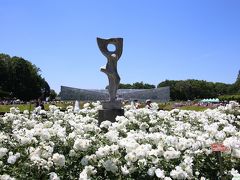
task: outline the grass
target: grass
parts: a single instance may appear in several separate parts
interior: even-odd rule
[[[33,110],[35,106],[33,104],[31,105],[26,104],[22,104],[20,105],[0,105],[0,112],[9,112],[11,107],[18,107],[22,113],[24,110],[30,110],[28,109]]]
[[[199,111],[203,111],[209,108],[205,107],[199,106],[183,106],[178,108],[178,109],[184,110],[188,110]]]
[[[187,106],[177,107],[176,107],[177,109],[186,110],[199,111],[203,111],[209,108],[205,107],[192,105],[185,105]],[[165,110],[169,111],[173,109],[173,107],[174,103],[170,102],[166,103],[160,103],[159,105],[159,109],[164,110]]]
[[[165,110],[169,111],[173,109],[172,105],[173,107],[173,103],[169,102],[167,103],[161,103],[158,105],[160,110]]]
[[[31,111],[35,108],[35,104],[23,104],[17,105],[17,104],[15,105],[0,105],[0,113],[2,113],[9,112],[11,107],[18,107],[21,113],[22,112],[25,110],[29,110]],[[73,102],[68,102],[64,103],[56,103],[55,105],[59,107],[63,110],[65,110],[67,106],[72,105],[73,105]],[[44,104],[44,108],[45,110],[49,110],[49,105],[51,104]],[[80,103],[80,107],[84,104]]]
[[[33,110],[35,108],[35,104],[22,104],[20,105],[0,105],[0,113],[2,113],[9,112],[11,107],[18,107],[22,113],[25,110]],[[203,111],[207,109],[207,107],[197,106],[182,106],[177,109],[186,110]],[[168,110],[168,111],[173,109],[173,103],[171,102],[167,102],[169,103],[160,103],[159,105],[159,109],[164,110]],[[65,110],[67,106],[71,105],[74,106],[74,102],[69,101],[69,102],[58,103],[54,104],[59,107],[63,110]],[[49,105],[51,104],[44,104],[44,106],[45,110],[49,110]],[[80,108],[82,108],[84,103],[85,102],[80,102]]]

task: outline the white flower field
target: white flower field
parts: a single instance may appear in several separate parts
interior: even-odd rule
[[[104,180],[107,179],[163,179],[167,180],[174,179],[218,179],[221,175],[227,179],[240,179],[240,109],[239,104],[231,101],[228,105],[200,112],[174,109],[170,111],[157,110],[157,104],[154,104],[152,109],[143,108],[139,109],[135,109],[131,106],[125,106],[125,115],[121,117],[117,117],[115,122],[104,121],[99,126],[97,118],[97,113],[101,106],[99,102],[91,104],[87,103],[78,112],[74,112],[73,107],[69,107],[65,112],[60,111],[58,107],[54,106],[50,106],[50,111],[45,111],[37,108],[29,114],[27,110],[21,113],[15,108],[11,108],[10,113],[6,113],[3,117],[0,117],[0,180],[5,180],[20,179],[24,180],[31,179],[49,179],[53,180],[64,179],[77,179],[81,180],[94,179]],[[219,153],[212,151],[211,145],[215,143],[220,143],[227,147],[227,151]]]

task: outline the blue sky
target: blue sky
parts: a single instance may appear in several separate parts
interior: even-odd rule
[[[123,55],[118,62],[118,69],[122,83],[132,83],[141,81],[155,85],[167,79],[172,80],[197,79],[218,82],[233,83],[236,79],[240,66],[240,0],[128,0],[117,1],[113,0],[71,0],[67,1],[61,0],[43,0],[39,1],[27,0],[0,0],[0,53],[5,53],[14,56],[20,56],[30,61],[42,70],[41,74],[49,83],[52,88],[59,92],[62,85],[80,88],[90,88],[99,89],[104,88],[108,83],[107,76],[99,70],[107,61],[98,48],[95,37],[109,38],[114,37],[124,37]]]

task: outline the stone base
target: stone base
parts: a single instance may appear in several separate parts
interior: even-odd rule
[[[113,101],[115,102],[107,101],[103,101],[102,103],[101,101],[103,109],[121,109],[122,105],[121,101]]]
[[[98,118],[99,124],[100,126],[101,122],[108,120],[108,121],[115,122],[116,115],[117,116],[123,116],[124,114],[124,109],[101,109],[103,110],[99,110],[98,113]]]

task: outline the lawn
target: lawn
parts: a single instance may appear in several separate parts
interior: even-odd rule
[[[31,111],[35,108],[35,104],[17,104],[13,105],[0,105],[0,113],[9,112],[11,107],[18,107],[21,113],[22,112],[25,110],[31,110]],[[55,103],[53,104],[61,108],[61,110],[65,110],[67,106],[72,105],[73,105],[73,102],[69,102],[71,101],[67,102],[63,102]],[[49,105],[52,105],[50,104],[44,104],[44,108],[45,110],[49,110]],[[81,107],[83,103],[80,103],[80,107]]]
[[[0,113],[9,112],[10,108],[13,107],[17,107],[21,110],[19,111],[22,112],[25,110],[31,110],[31,111],[35,108],[35,104],[22,104],[20,105],[0,105]],[[197,106],[193,105],[191,106],[182,106],[177,109],[186,110],[203,111],[207,109],[207,107]],[[167,110],[169,111],[173,109],[173,103],[171,102],[167,102],[169,103],[160,103],[159,105],[159,109],[163,110]],[[54,104],[62,109],[60,110],[65,110],[67,106],[72,105],[73,107],[74,103],[75,102],[67,101],[65,102],[59,102]],[[44,104],[44,106],[45,110],[49,110],[49,105],[51,104]],[[84,103],[85,102],[80,102],[80,107],[81,109]]]
[[[0,112],[9,112],[10,108],[13,107],[18,107],[22,113],[24,110],[33,110],[35,106],[32,104],[22,104],[20,105],[0,105]]]
[[[186,105],[179,107],[175,107],[176,109],[187,110],[199,111],[203,111],[209,108],[207,107],[192,105]],[[159,109],[163,110],[167,110],[169,111],[173,109],[174,109],[174,103],[176,102],[169,102],[167,103],[160,103],[159,105]]]
[[[199,106],[195,106],[193,105],[191,106],[185,106],[179,107],[179,109],[184,110],[188,110],[199,111],[203,111],[209,108],[207,107]]]

